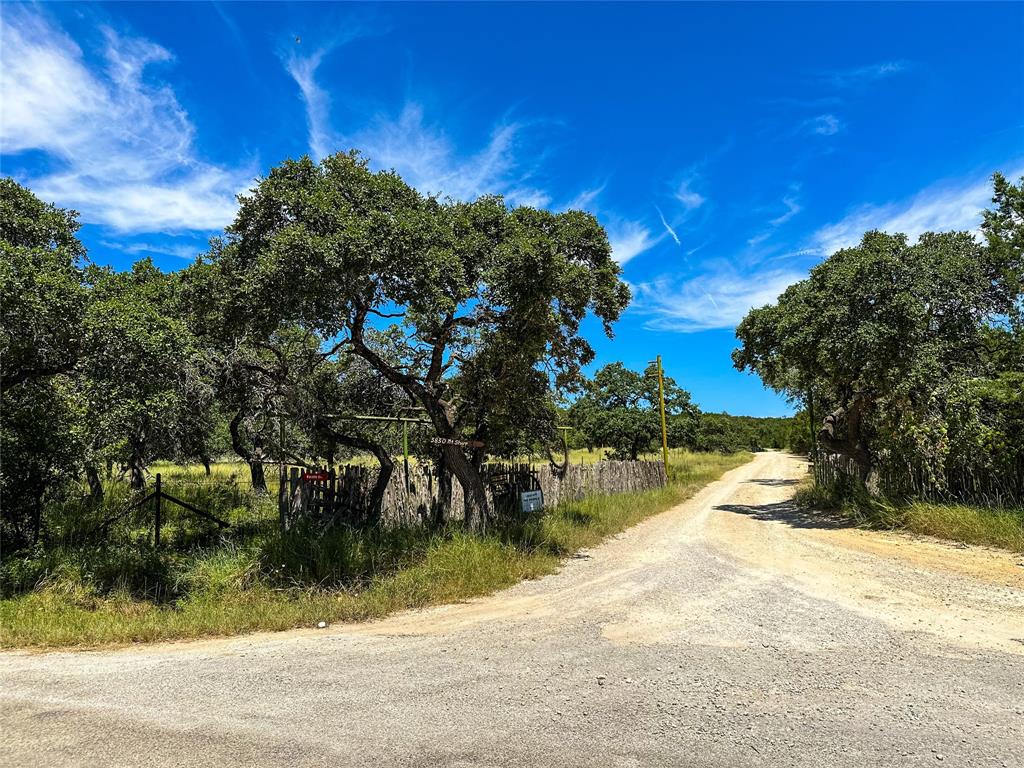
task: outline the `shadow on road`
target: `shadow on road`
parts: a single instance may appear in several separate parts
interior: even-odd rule
[[[798,485],[799,481],[795,479],[760,478],[753,478],[744,482],[770,487],[781,487]]]
[[[726,504],[716,506],[715,509],[745,515],[758,520],[780,522],[796,528],[838,529],[852,526],[849,521],[837,516],[824,512],[806,509],[799,506],[792,500],[787,501],[756,505]]]

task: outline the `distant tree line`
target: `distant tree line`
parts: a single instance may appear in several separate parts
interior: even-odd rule
[[[592,379],[584,383],[582,395],[567,408],[567,418],[573,429],[572,436],[573,446],[591,449],[606,448],[611,459],[636,459],[642,455],[661,451],[662,441],[659,384],[656,366],[652,363],[642,373],[629,370],[619,361],[599,369]],[[698,451],[731,452],[746,450],[783,449],[808,450],[809,434],[806,417],[764,418],[703,412],[692,402],[690,393],[678,385],[672,377],[665,376],[663,388],[666,417],[667,446]]]

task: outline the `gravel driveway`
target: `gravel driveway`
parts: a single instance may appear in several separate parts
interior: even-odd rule
[[[788,499],[807,466],[796,458],[770,452],[731,472],[689,501],[568,562],[561,573],[468,603],[409,613],[368,624],[101,652],[0,654],[0,765],[6,766],[729,766],[1024,766],[1024,566],[1011,554],[842,528],[796,509]]]

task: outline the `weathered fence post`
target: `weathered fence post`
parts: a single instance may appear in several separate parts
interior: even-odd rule
[[[287,529],[287,471],[285,465],[282,463],[279,468],[279,484],[278,495],[279,517],[281,532],[285,533]]]
[[[161,508],[162,486],[161,473],[156,473],[156,481],[154,499],[154,525],[155,531],[154,542],[157,549],[160,547],[161,532]]]

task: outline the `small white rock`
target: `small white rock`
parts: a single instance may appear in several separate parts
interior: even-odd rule
[[[317,625],[318,628],[323,629],[327,627],[328,626],[327,622],[323,621],[319,621]]]

